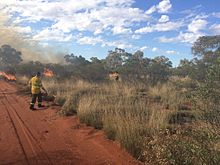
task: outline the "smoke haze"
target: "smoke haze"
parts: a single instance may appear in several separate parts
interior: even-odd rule
[[[9,17],[1,13],[0,14],[0,46],[7,44],[9,45],[17,50],[22,52],[22,58],[24,62],[31,61],[39,61],[43,63],[63,63],[63,57],[64,53],[56,52],[51,48],[42,46],[37,42],[32,40],[28,37],[19,33],[15,30],[16,26],[11,25]]]

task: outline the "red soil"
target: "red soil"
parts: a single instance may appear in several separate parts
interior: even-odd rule
[[[78,119],[76,116],[70,117],[61,117],[56,113],[59,107],[51,106],[47,109],[43,110],[29,111],[29,100],[30,98],[18,95],[16,86],[0,80],[0,157],[0,165],[13,164],[17,164],[26,165],[24,164],[37,165],[51,164],[60,165],[106,165],[127,165],[142,164],[135,160],[116,143],[107,139],[102,131],[99,131],[93,128],[80,124]]]

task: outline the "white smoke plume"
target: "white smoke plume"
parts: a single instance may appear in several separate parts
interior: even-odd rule
[[[63,58],[64,53],[59,52],[55,52],[53,48],[45,47],[41,45],[36,41],[31,40],[31,39],[26,36],[21,34],[22,33],[18,33],[16,28],[20,28],[15,26],[10,23],[10,18],[4,14],[0,13],[0,46],[7,44],[16,49],[17,50],[22,52],[22,58],[24,62],[31,61],[39,61],[43,63],[63,63],[64,59]]]

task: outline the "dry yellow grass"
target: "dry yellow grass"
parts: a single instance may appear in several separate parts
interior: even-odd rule
[[[96,128],[103,129],[109,138],[119,141],[122,145],[124,147],[137,158],[141,156],[144,136],[147,133],[155,133],[160,130],[165,128],[168,123],[168,117],[171,111],[165,111],[161,105],[150,105],[148,97],[145,95],[140,95],[138,94],[144,92],[144,94],[149,90],[147,86],[143,84],[133,84],[117,82],[104,83],[100,84],[90,83],[83,81],[72,82],[68,81],[60,83],[52,81],[48,81],[44,83],[50,93],[56,94],[56,99],[58,102],[61,98],[65,100],[62,109],[62,113],[67,115],[70,114],[77,113],[81,121]]]
[[[21,84],[27,85],[29,80],[30,79],[26,76],[24,76],[16,75],[17,82]]]
[[[102,84],[91,83],[83,81],[73,81],[69,80],[64,82],[48,81],[44,82],[45,85],[50,92],[56,95],[56,101],[64,103],[63,104],[61,112],[66,115],[77,113],[78,116],[81,122],[85,123],[99,129],[103,129],[108,138],[118,141],[129,152],[138,159],[144,160],[145,155],[147,147],[146,146],[146,137],[152,138],[157,137],[161,140],[163,140],[162,134],[168,132],[170,128],[174,127],[174,133],[175,131],[175,126],[169,124],[170,117],[178,113],[178,105],[184,102],[188,101],[181,89],[176,89],[172,83],[160,84],[153,87],[147,86],[144,84],[138,84],[118,82],[100,83]],[[172,141],[172,137],[166,139],[169,141],[160,141],[157,147],[162,148],[167,145],[175,145]],[[155,148],[152,152],[164,153]],[[150,161],[152,161],[157,157],[152,157]],[[167,163],[170,159],[166,157]],[[168,103],[169,108],[165,107]],[[181,145],[177,147],[186,147]],[[152,149],[148,148],[149,152]],[[157,155],[157,153],[152,154]]]

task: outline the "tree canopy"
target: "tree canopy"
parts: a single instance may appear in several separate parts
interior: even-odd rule
[[[10,46],[11,45],[2,45],[0,49],[0,64],[3,65],[10,66],[19,64],[22,60],[23,61],[21,57],[21,55],[22,55],[20,51],[18,51]]]
[[[193,44],[192,48],[192,52],[194,55],[195,56],[201,58],[205,62],[208,64],[210,63],[214,63],[219,56],[220,58],[220,35],[216,35],[218,36],[205,36],[201,37]]]

